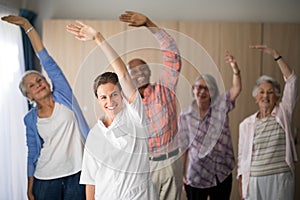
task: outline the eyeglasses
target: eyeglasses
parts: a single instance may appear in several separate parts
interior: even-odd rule
[[[206,92],[209,92],[209,88],[207,86],[199,85],[193,85],[193,89],[196,89],[200,91],[203,90]]]

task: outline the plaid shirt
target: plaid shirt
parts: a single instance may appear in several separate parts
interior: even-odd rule
[[[177,131],[177,124],[176,101],[175,91],[178,80],[181,67],[181,58],[177,47],[173,38],[162,29],[160,31],[154,34],[155,38],[159,42],[160,48],[163,54],[163,67],[162,72],[159,78],[159,81],[154,84],[149,85],[144,91],[144,95],[143,101],[145,108],[146,114],[148,119],[149,143],[149,150],[151,154],[166,152],[171,151],[175,143],[177,147],[177,141],[175,138]]]
[[[220,182],[223,182],[233,170],[235,162],[229,127],[229,122],[228,113],[234,108],[235,104],[234,102],[230,101],[230,94],[228,90],[225,94],[219,96],[210,107],[203,119],[200,118],[198,111],[198,107],[195,101],[186,109],[180,114],[179,121],[179,131],[178,129],[180,148],[188,150],[189,163],[188,163],[186,176],[188,185],[198,188],[209,188],[217,185],[217,177]]]

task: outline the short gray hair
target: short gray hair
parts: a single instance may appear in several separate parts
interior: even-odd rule
[[[219,94],[219,89],[218,87],[215,79],[212,75],[208,74],[202,74],[200,75],[195,79],[194,84],[198,81],[202,79],[205,81],[209,89],[210,95],[213,94],[213,96],[211,96],[211,102],[212,102],[216,99]]]
[[[35,70],[29,70],[25,72],[22,76],[19,84],[19,88],[21,92],[23,95],[23,96],[27,97],[27,90],[24,84],[24,83],[26,76],[30,75],[31,74],[36,74],[38,75],[45,80],[46,80],[45,76],[40,72]]]
[[[258,87],[261,85],[259,84],[266,83],[270,83],[272,85],[275,90],[275,95],[278,97],[280,97],[281,93],[280,85],[275,79],[271,77],[266,75],[263,75],[259,77],[256,81],[256,83],[253,89],[252,94],[253,97],[256,97],[258,92]]]

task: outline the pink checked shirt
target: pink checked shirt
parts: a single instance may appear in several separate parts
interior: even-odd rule
[[[154,36],[157,40],[159,42],[160,48],[163,54],[163,68],[162,73],[158,81],[154,84],[149,85],[144,91],[144,95],[143,102],[145,107],[146,113],[148,119],[149,143],[149,150],[151,155],[167,152],[174,149],[177,144],[176,136],[177,132],[177,124],[176,101],[175,91],[178,80],[181,67],[181,58],[177,47],[173,38],[162,29],[160,31],[154,34]]]

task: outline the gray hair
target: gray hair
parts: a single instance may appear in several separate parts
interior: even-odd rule
[[[219,89],[218,87],[215,79],[212,75],[208,74],[203,74],[201,75],[200,75],[195,79],[194,84],[198,81],[202,79],[205,81],[209,89],[210,95],[213,94],[213,96],[211,96],[211,102],[212,102],[216,99],[219,94]]]
[[[28,75],[32,74],[36,74],[38,75],[45,80],[46,80],[45,76],[40,72],[35,70],[28,70],[30,71],[26,71],[22,76],[19,84],[19,88],[21,92],[23,95],[23,96],[27,97],[27,90],[25,85],[24,84],[25,79]]]
[[[261,85],[259,84],[266,83],[270,83],[273,87],[275,90],[275,95],[278,97],[280,97],[281,93],[280,84],[273,78],[269,76],[265,75],[261,76],[256,80],[256,83],[253,89],[252,94],[253,97],[256,97],[258,92],[258,87]]]

